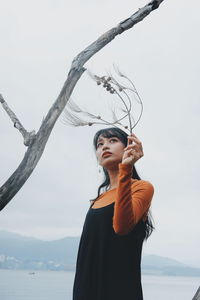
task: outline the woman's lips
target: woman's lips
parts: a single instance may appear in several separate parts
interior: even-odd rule
[[[104,157],[108,156],[112,154],[111,152],[106,152],[104,153],[103,153],[102,157]]]

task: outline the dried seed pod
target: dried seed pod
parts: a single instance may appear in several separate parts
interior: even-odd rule
[[[136,126],[140,119],[143,111],[143,104],[137,91],[134,85],[130,79],[121,73],[118,72],[120,77],[125,78],[130,84],[131,82],[131,87],[124,86],[115,79],[112,75],[104,76],[100,77],[95,75],[91,77],[96,80],[95,81],[97,85],[101,85],[111,94],[116,93],[112,97],[118,96],[123,104],[123,108],[118,107],[124,114],[118,118],[115,114],[112,122],[105,120],[103,116],[97,115],[84,111],[82,111],[79,107],[67,104],[69,108],[73,111],[67,115],[68,122],[74,126],[82,126],[86,125],[91,126],[95,124],[102,124],[109,125],[109,127],[112,123],[114,127],[122,126],[126,131],[128,129],[131,134],[133,128]],[[137,102],[141,105],[141,112],[136,122],[131,114],[132,104],[131,98],[128,92],[131,92],[135,94]],[[81,117],[75,115],[73,112],[79,114],[81,113],[89,118],[93,119],[94,121],[88,121],[81,119]],[[127,117],[129,122],[129,126],[126,125],[120,122],[125,118]],[[123,92],[120,94],[118,93]]]

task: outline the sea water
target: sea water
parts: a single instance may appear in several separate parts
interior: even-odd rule
[[[72,300],[72,291],[74,276],[74,272],[38,271],[14,270],[0,270],[0,300]],[[192,300],[193,297],[200,284],[200,278],[194,277],[185,277],[163,276],[157,276],[143,275],[142,278],[144,300],[153,300],[157,299],[168,300]]]

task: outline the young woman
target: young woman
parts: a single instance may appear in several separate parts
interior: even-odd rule
[[[133,133],[130,137],[123,131],[118,128],[107,128],[97,132],[94,138],[94,143],[97,160],[102,167],[105,175],[105,179],[98,189],[98,194],[97,198],[93,200],[86,216],[80,241],[76,265],[76,270],[73,289],[73,300],[143,300],[141,281],[141,259],[142,245],[145,238],[147,239],[152,232],[153,228],[149,214],[149,209],[154,191],[152,184],[148,181],[141,180],[138,175],[134,165],[143,155],[142,144]],[[102,194],[102,188],[107,188]]]

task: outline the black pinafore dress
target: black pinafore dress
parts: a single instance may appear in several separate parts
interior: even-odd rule
[[[142,246],[145,235],[145,223],[141,220],[128,235],[120,235],[116,234],[112,226],[112,220],[114,212],[114,202],[106,206],[99,208],[92,208],[91,205],[86,215],[80,240],[76,264],[76,269],[73,288],[73,300],[143,300],[141,281],[141,270],[140,266],[141,262],[141,258]]]

